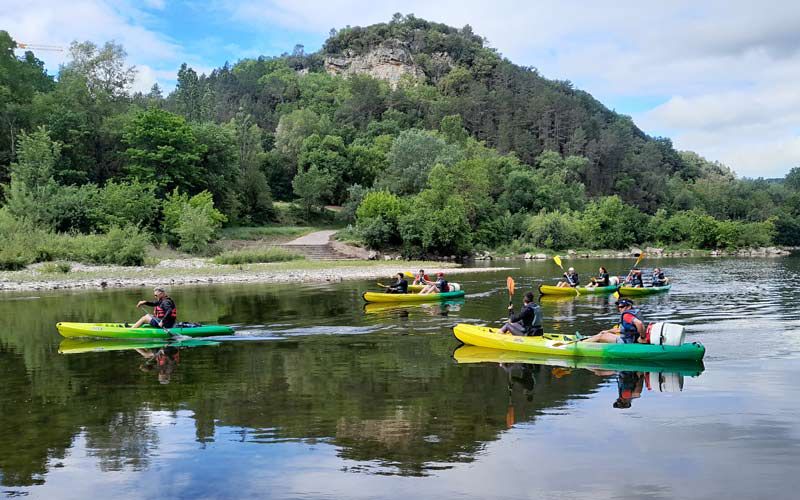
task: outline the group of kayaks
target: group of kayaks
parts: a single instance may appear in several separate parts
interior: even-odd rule
[[[651,362],[672,362],[679,361],[696,362],[702,360],[706,349],[700,343],[685,343],[681,345],[641,344],[614,344],[581,342],[579,335],[546,334],[542,336],[526,337],[503,334],[494,328],[469,324],[457,324],[453,330],[455,337],[464,344],[502,351],[509,351],[529,355],[595,359],[606,362],[617,360],[637,360]],[[222,325],[179,324],[169,330],[145,326],[134,329],[123,323],[82,323],[62,322],[57,324],[58,332],[65,338],[112,339],[144,342],[151,341],[190,342],[198,338],[232,335],[234,331],[231,327]],[[395,304],[451,301],[465,297],[465,292],[459,287],[454,291],[426,294],[419,293],[421,286],[411,285],[407,294],[376,292],[363,292],[362,298],[370,304]],[[666,292],[670,289],[671,284],[660,287],[635,288],[626,286],[586,287],[571,288],[541,285],[538,290],[544,295],[595,295],[617,293],[627,296],[638,296]],[[96,349],[85,348],[79,343],[65,349],[70,352],[83,352]],[[113,342],[101,350],[114,350]]]
[[[664,286],[642,287],[637,287],[614,285],[607,286],[589,287],[582,286],[574,287],[561,287],[550,285],[540,285],[539,290],[542,295],[555,295],[566,296],[587,295],[605,295],[617,293],[622,296],[642,296],[667,292],[671,289],[671,283]]]

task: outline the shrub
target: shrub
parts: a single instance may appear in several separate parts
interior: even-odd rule
[[[463,200],[456,196],[448,198],[443,208],[436,209],[425,203],[421,196],[417,196],[412,204],[413,208],[401,216],[398,221],[400,234],[404,245],[404,253],[408,256],[416,256],[422,254],[451,255],[463,255],[472,250],[472,234]]]
[[[170,237],[170,243],[193,253],[200,253],[206,250],[208,245],[216,236],[216,231],[227,219],[222,213],[215,209],[211,193],[204,191],[190,198],[184,193],[180,193],[176,190],[168,196],[163,205],[164,223],[164,230]]]
[[[577,219],[568,213],[564,213],[557,211],[548,213],[541,213],[531,218],[528,225],[527,232],[528,238],[534,246],[555,249],[562,249],[584,245],[584,236],[581,221]]]
[[[593,248],[610,248],[619,249],[646,240],[647,216],[641,212],[637,208],[622,202],[621,198],[615,195],[601,198],[588,204],[581,217],[586,233],[592,236],[585,242]]]
[[[243,250],[226,252],[214,258],[214,262],[218,264],[237,265],[251,263],[260,263],[279,262],[295,260],[301,260],[305,258],[303,255],[288,251],[284,249],[274,247],[261,250]]]
[[[40,267],[39,270],[44,273],[52,274],[59,273],[65,274],[71,272],[71,265],[67,262],[47,262]]]
[[[386,191],[375,191],[367,194],[364,198],[356,211],[357,230],[368,245],[373,248],[379,248],[400,243],[398,235],[398,219],[402,212],[402,202],[397,196]]]

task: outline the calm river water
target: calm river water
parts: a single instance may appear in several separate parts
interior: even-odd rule
[[[653,498],[797,498],[800,487],[800,313],[796,304],[800,287],[800,257],[777,259],[695,259],[644,261],[662,266],[675,281],[671,294],[638,300],[646,321],[669,319],[687,326],[687,339],[706,345],[705,369],[625,371],[546,364],[499,364],[483,351],[477,363],[464,363],[451,329],[459,321],[498,325],[508,301],[504,280],[509,273],[517,280],[518,296],[532,285],[552,282],[558,271],[552,263],[513,263],[519,270],[454,276],[468,292],[461,303],[365,310],[360,293],[375,286],[368,281],[293,287],[268,285],[181,287],[172,292],[184,320],[235,325],[238,335],[215,346],[185,348],[153,362],[134,350],[59,354],[82,346],[63,342],[55,328],[56,321],[133,321],[136,301],[149,295],[149,289],[70,293],[0,294],[0,495],[55,499],[116,498]],[[546,331],[593,333],[617,320],[611,298],[543,300]],[[596,270],[600,261],[580,261],[574,264],[583,277]],[[630,408],[613,407],[623,388],[630,393]],[[611,272],[622,272],[628,261],[608,261]]]

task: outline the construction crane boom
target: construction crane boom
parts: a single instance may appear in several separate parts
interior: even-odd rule
[[[62,51],[65,50],[61,47],[53,45],[32,44],[17,42],[17,47],[23,49],[33,50],[56,51]]]

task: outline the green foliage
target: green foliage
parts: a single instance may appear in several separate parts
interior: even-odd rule
[[[66,274],[70,272],[72,267],[70,263],[66,262],[47,262],[42,265],[38,270],[43,273],[54,274],[58,273],[62,274]]]
[[[316,209],[322,209],[326,201],[332,197],[336,181],[331,174],[324,170],[316,164],[311,166],[308,170],[299,172],[294,179],[292,185],[299,202],[308,217]]]
[[[472,240],[466,207],[463,200],[456,196],[452,196],[439,206],[433,206],[421,195],[414,198],[410,211],[401,215],[398,221],[404,248],[404,253],[408,256],[435,255],[455,255],[460,256],[469,252],[472,247]]]
[[[527,238],[535,247],[556,249],[558,250],[583,246],[586,242],[591,244],[589,235],[584,232],[581,221],[571,214],[556,210],[552,212],[543,212],[530,218],[527,230]]]
[[[395,245],[400,243],[398,227],[398,221],[403,211],[403,205],[397,196],[386,191],[374,191],[366,194],[356,211],[356,229],[366,243],[373,248],[382,248]]]
[[[141,227],[155,225],[159,207],[159,202],[155,194],[156,186],[151,183],[143,183],[136,180],[130,182],[117,182],[111,181],[102,188],[96,191],[95,198],[88,202],[93,209],[93,228],[100,229],[107,229],[113,226],[121,226],[131,225]]]
[[[261,250],[245,250],[226,252],[221,254],[214,258],[214,262],[218,264],[233,265],[237,265],[253,263],[260,263],[279,262],[295,260],[301,260],[305,258],[303,255],[285,250],[281,248],[273,247]]]
[[[594,248],[605,248],[622,249],[646,240],[646,216],[634,207],[623,203],[619,196],[609,196],[589,203],[581,216],[581,220],[584,227],[587,244]]]
[[[188,192],[196,192],[204,182],[200,167],[201,157],[205,151],[205,146],[198,143],[191,126],[181,117],[157,108],[150,108],[137,114],[124,130],[123,141],[128,147],[124,153],[128,162],[126,169],[129,178],[148,183],[156,183],[164,192],[169,192],[176,188]]]
[[[403,132],[395,139],[388,154],[388,166],[382,177],[376,182],[376,187],[388,190],[398,195],[415,194],[420,192],[426,184],[429,171],[436,163],[451,164],[458,158],[458,148],[450,146],[430,132],[413,129]]]
[[[186,193],[181,193],[176,190],[168,195],[163,204],[163,212],[164,218],[163,227],[165,231],[173,236],[172,243],[177,243],[181,249],[191,253],[202,253],[208,248],[208,244],[216,237],[216,231],[227,219],[222,213],[215,209],[211,193],[204,191],[190,198]]]

